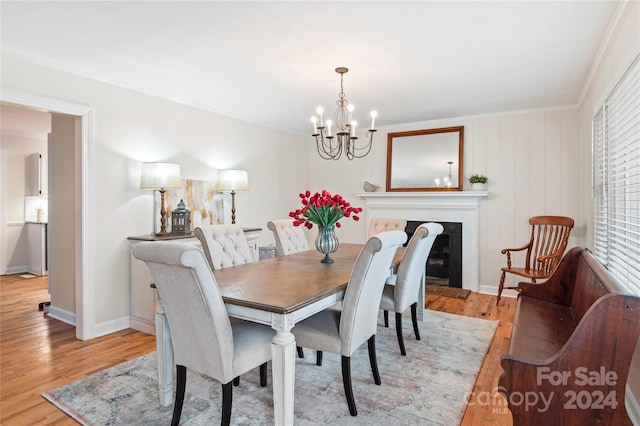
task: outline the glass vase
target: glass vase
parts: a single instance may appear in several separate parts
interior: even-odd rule
[[[335,233],[335,224],[330,226],[319,226],[319,232],[315,242],[316,249],[320,252],[325,254],[325,257],[320,261],[323,263],[334,263],[333,259],[330,258],[329,254],[334,252],[338,249],[339,243],[338,239]]]

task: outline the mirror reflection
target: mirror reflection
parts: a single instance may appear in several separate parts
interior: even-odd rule
[[[388,134],[387,167],[387,191],[443,191],[462,190],[462,168],[463,126],[446,128],[422,130],[393,133]]]

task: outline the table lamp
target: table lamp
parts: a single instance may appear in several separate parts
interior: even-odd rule
[[[156,162],[145,162],[142,166],[140,189],[152,189],[160,191],[161,201],[161,207],[160,211],[161,219],[161,227],[160,232],[154,234],[159,236],[168,235],[166,228],[167,219],[166,215],[165,200],[164,196],[167,188],[182,188],[182,183],[180,165],[176,163]],[[155,232],[155,224],[154,229]]]
[[[231,192],[232,200],[232,206],[231,210],[232,214],[232,224],[235,224],[235,192],[247,192],[249,189],[247,171],[243,170],[219,170],[218,191],[227,192]]]

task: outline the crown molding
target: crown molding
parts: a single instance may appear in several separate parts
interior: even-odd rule
[[[624,21],[636,2],[632,1],[621,1],[618,6],[611,20],[604,37],[597,52],[578,99],[578,105],[582,105],[593,83],[593,81],[603,64],[606,57],[609,53]],[[636,39],[635,44],[637,48],[638,43],[638,39]],[[635,54],[631,56],[635,57]]]

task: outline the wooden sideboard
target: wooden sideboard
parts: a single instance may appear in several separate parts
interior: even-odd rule
[[[155,335],[155,315],[157,302],[155,290],[150,287],[153,281],[150,273],[144,262],[137,259],[130,252],[130,295],[131,299],[130,304],[130,327],[136,330]],[[130,248],[141,242],[170,241],[175,241],[191,243],[200,248],[201,246],[199,241],[194,234],[188,234],[186,235],[175,235],[159,236],[149,235],[128,237],[130,244]],[[246,237],[253,254],[253,261],[259,261],[259,255],[258,240],[262,230],[261,228],[243,228]]]

